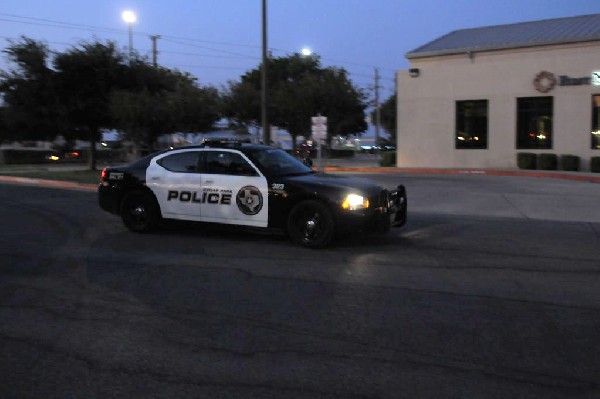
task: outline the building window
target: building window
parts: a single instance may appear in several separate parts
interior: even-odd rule
[[[517,98],[517,149],[548,149],[552,148],[553,101],[553,97],[531,97],[527,98]]]
[[[455,142],[456,149],[487,149],[488,123],[488,100],[469,100],[467,101],[456,101],[456,138]]]
[[[591,141],[591,149],[600,149],[600,95],[594,95],[592,105],[592,118]]]

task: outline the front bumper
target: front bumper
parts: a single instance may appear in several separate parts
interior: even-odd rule
[[[382,190],[377,197],[369,199],[373,206],[366,210],[358,211],[340,211],[337,216],[338,232],[347,232],[356,231],[385,233],[392,227],[401,227],[407,222],[407,206],[408,204],[406,190],[403,185],[399,185],[396,190],[390,191],[386,190]]]

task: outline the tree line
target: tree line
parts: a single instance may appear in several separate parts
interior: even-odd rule
[[[62,52],[53,51],[43,42],[22,36],[19,40],[11,40],[3,51],[9,62],[10,69],[0,71],[0,90],[4,105],[0,110],[0,141],[53,140],[59,135],[67,140],[84,139],[90,142],[89,167],[96,168],[96,147],[103,129],[115,129],[138,146],[153,149],[160,135],[178,132],[198,133],[210,130],[216,121],[226,118],[233,124],[244,129],[261,124],[261,64],[220,89],[210,86],[203,86],[189,73],[153,65],[143,57],[121,51],[113,41],[82,42]],[[310,136],[310,117],[319,114],[328,116],[328,136],[358,134],[366,130],[365,111],[368,106],[366,93],[354,86],[343,68],[322,66],[319,57],[295,54],[284,57],[271,57],[267,63],[269,101],[268,106],[269,119],[272,124],[289,132],[295,145],[297,136]]]

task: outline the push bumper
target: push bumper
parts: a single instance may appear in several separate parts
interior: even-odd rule
[[[396,190],[382,192],[381,198],[374,201],[375,207],[362,213],[340,212],[337,219],[338,229],[339,232],[346,232],[357,231],[385,233],[393,227],[400,227],[406,224],[407,218],[407,196],[405,186],[399,185]]]

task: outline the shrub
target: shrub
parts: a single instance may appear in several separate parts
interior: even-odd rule
[[[329,149],[328,152],[328,156],[332,158],[347,158],[354,157],[355,153],[356,152],[352,149],[348,150],[349,149]]]
[[[578,171],[579,169],[580,157],[575,155],[565,154],[566,155],[561,155],[560,159],[561,169],[567,171]]]
[[[380,166],[385,167],[389,167],[396,166],[396,151],[389,151],[381,154],[380,165]]]
[[[591,158],[590,169],[591,167],[591,172],[598,173],[600,173],[600,156],[596,156]]]
[[[537,155],[534,153],[517,153],[517,164],[520,169],[536,169],[537,165]]]
[[[47,157],[59,154],[52,150],[40,149],[2,149],[3,155],[3,162],[6,164],[37,164],[46,163],[50,162]]]
[[[556,170],[558,165],[558,156],[555,154],[540,154],[538,160],[539,169],[544,170]]]

